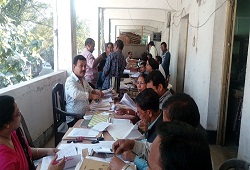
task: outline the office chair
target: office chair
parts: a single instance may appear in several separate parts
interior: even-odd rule
[[[30,134],[26,123],[24,118],[22,114],[21,115],[21,125],[24,132],[24,134],[27,140],[30,147],[35,147]]]
[[[219,170],[227,170],[231,169],[240,170],[249,170],[250,164],[250,163],[246,162],[246,161],[234,158],[227,160],[220,166]]]
[[[75,118],[75,122],[76,121],[81,118],[82,118],[82,115],[73,113],[66,112],[65,107],[66,103],[64,97],[64,89],[63,84],[59,83],[57,83],[52,89],[52,94],[53,112],[54,125],[55,141],[55,146],[57,146],[60,141],[61,141],[63,136],[66,132],[68,130],[68,126],[66,122],[66,116],[71,116]]]

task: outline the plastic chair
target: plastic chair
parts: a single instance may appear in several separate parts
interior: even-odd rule
[[[73,113],[70,113],[65,111],[65,107],[66,103],[64,97],[64,89],[63,84],[59,83],[58,83],[53,87],[52,91],[52,95],[53,111],[54,126],[55,140],[55,146],[57,146],[60,141],[61,141],[63,136],[66,132],[68,130],[68,126],[66,122],[66,116],[71,116],[75,118],[74,122],[75,121],[76,121],[81,118],[82,118],[82,115]]]
[[[246,161],[239,159],[234,158],[230,159],[226,161],[220,166],[219,170],[227,170],[231,169],[240,170],[249,170],[250,164],[250,163],[246,162]]]

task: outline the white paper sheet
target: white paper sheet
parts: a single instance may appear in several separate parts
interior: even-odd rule
[[[91,128],[92,129],[97,131],[100,132],[104,131],[111,123],[107,122],[100,122],[98,123]]]
[[[99,133],[100,132],[91,129],[79,128],[73,128],[71,132],[69,133],[67,137],[84,137],[95,138]]]
[[[126,92],[123,96],[123,97],[120,102],[121,103],[129,107],[136,112],[137,112],[137,110],[135,102],[131,99],[127,93]]]

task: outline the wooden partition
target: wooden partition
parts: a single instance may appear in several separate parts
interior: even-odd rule
[[[129,51],[131,51],[133,55],[134,60],[135,59],[137,59],[141,58],[141,54],[144,52],[148,52],[147,51],[146,45],[134,44],[125,44],[123,51],[123,54],[125,57],[126,58]]]

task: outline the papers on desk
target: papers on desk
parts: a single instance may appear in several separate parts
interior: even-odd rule
[[[57,153],[58,156],[57,161],[61,160],[64,156],[65,157],[67,158],[64,169],[65,169],[76,166],[79,161],[80,163],[81,159],[81,153],[80,155],[77,151],[77,147],[76,149],[75,144],[71,143],[72,144],[67,144],[67,147],[64,147],[59,151]],[[52,160],[54,156],[46,156],[48,157],[44,157],[42,160],[41,170],[47,170],[49,165]]]
[[[120,102],[121,103],[129,107],[134,111],[137,112],[137,110],[135,102],[131,99],[127,93],[126,92],[123,96],[123,97]]]
[[[112,136],[114,140],[121,139],[143,139],[144,137],[138,130],[138,124],[134,125],[131,123],[120,123],[116,124],[113,124],[108,126],[107,130],[111,136]]]
[[[130,70],[128,69],[124,69],[123,74],[130,74]]]
[[[112,148],[112,146],[115,141],[99,141],[99,147],[97,147],[93,148],[94,151],[98,153],[113,153]]]
[[[99,133],[100,132],[91,129],[79,128],[73,128],[71,132],[65,137],[68,138],[66,137],[71,138],[75,138],[79,137],[90,138],[96,138],[96,137]]]
[[[140,72],[135,72],[137,73],[132,74],[131,77],[134,78],[138,78],[140,76]]]
[[[111,99],[105,100],[106,99],[102,100],[96,103],[95,101],[91,101],[93,102],[88,106],[90,106],[90,110],[108,110],[106,111],[110,110],[110,106],[111,107],[109,100]],[[112,99],[111,100],[112,102]]]
[[[100,132],[104,131],[111,123],[107,122],[100,122],[98,123],[91,128],[92,129],[97,131]]]

